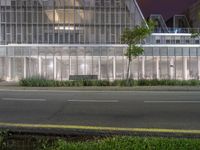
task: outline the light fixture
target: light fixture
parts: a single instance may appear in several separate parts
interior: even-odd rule
[[[75,27],[73,26],[55,26],[55,30],[72,30],[70,31],[75,30]],[[76,29],[77,29],[77,28],[76,27]]]

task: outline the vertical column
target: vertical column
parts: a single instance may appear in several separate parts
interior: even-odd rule
[[[198,78],[200,81],[200,57],[198,56],[197,60],[198,58]]]
[[[69,75],[71,75],[71,55],[69,58]]]
[[[170,59],[170,67],[169,65],[170,69],[169,67],[169,73],[170,79],[173,79],[174,77],[174,60],[172,56]]]
[[[6,67],[5,60],[7,58],[3,57],[5,58],[2,58],[2,61],[0,58],[0,65],[2,69],[0,71],[1,76],[2,75],[2,79],[6,78],[5,77],[5,65]],[[3,74],[1,74],[1,73],[2,73]]]
[[[88,75],[88,65],[86,64],[86,60],[85,62],[84,65],[85,63],[84,68],[84,75]]]
[[[187,74],[188,76],[187,71],[187,67],[188,69],[187,62],[187,57],[184,57],[183,60],[183,77],[184,75],[183,79],[186,80],[188,79],[188,77]]]
[[[160,60],[159,57],[156,57],[156,77],[159,81],[160,77],[160,62],[159,64]]]
[[[98,65],[98,74],[100,81],[101,79],[101,58],[99,56]]]
[[[11,58],[9,57],[7,58],[8,62],[8,70],[7,74],[8,72],[6,80],[9,81],[11,80]]]
[[[38,58],[38,72],[39,76],[43,76],[42,75],[41,69],[42,71],[41,67],[41,63],[42,63],[41,59],[42,59],[40,55]]]
[[[27,70],[26,57],[24,57],[24,78],[28,77],[27,76]]]
[[[84,48],[84,70],[83,74],[86,75],[88,75],[88,70],[87,63],[86,58],[87,60],[86,56],[87,58],[86,53],[86,48]],[[80,43],[80,40],[79,41]],[[88,55],[88,57],[89,57],[89,56]]]
[[[113,80],[117,79],[116,78],[116,59],[117,58],[113,57]]]
[[[54,80],[58,79],[57,78],[57,59],[55,55],[53,58],[53,70]]]
[[[142,56],[142,79],[145,79],[145,56]]]
[[[61,78],[61,82],[63,79],[63,65],[64,61],[63,63],[63,57],[61,53],[61,57],[60,70],[61,68],[60,72],[61,76],[60,74]]]

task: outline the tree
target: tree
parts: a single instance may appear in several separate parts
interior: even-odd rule
[[[125,56],[127,56],[128,62],[127,74],[126,79],[128,84],[128,81],[130,77],[130,65],[133,59],[143,54],[144,53],[144,49],[139,45],[143,39],[144,39],[152,33],[154,29],[155,23],[151,20],[150,19],[147,23],[143,23],[141,26],[137,26],[131,29],[127,28],[124,31],[121,37],[122,43],[128,45],[128,47],[126,51]]]
[[[190,30],[191,34],[191,38],[200,38],[200,33],[198,29],[198,31],[193,29]],[[200,11],[198,11],[197,18],[198,19],[200,19]]]

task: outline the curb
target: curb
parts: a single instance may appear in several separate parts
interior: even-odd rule
[[[145,87],[147,86],[141,87],[143,86],[139,87],[28,87],[10,86],[0,86],[0,91],[200,91],[200,87],[196,87],[190,86],[192,87],[185,86],[181,87],[171,86],[159,86]]]

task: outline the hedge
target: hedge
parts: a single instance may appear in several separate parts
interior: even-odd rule
[[[86,80],[70,81],[66,81],[50,80],[43,78],[36,77],[32,77],[32,78],[21,79],[19,82],[20,86],[33,87],[72,87],[91,86],[123,86],[121,87],[130,86],[128,87],[137,86],[198,86],[200,85],[200,81],[198,80],[159,80],[155,79],[151,80],[128,80],[128,83],[127,80],[116,80],[112,81],[106,80]]]

